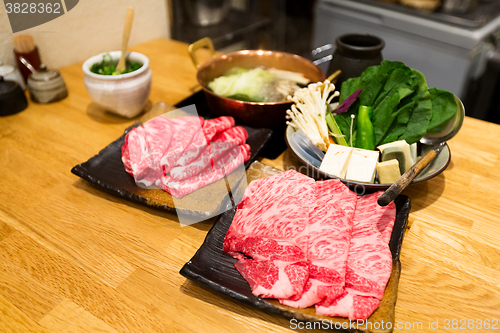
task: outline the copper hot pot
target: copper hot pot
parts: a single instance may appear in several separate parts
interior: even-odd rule
[[[212,42],[209,38],[204,38],[188,46],[188,50],[193,62],[198,69],[197,79],[205,94],[207,103],[212,113],[216,116],[233,116],[237,122],[253,127],[274,127],[284,125],[286,121],[286,112],[291,106],[292,102],[288,101],[263,103],[259,102],[249,102],[230,99],[215,94],[206,86],[214,79],[223,75],[233,67],[252,69],[261,66],[267,68],[273,68],[303,73],[312,82],[325,81],[325,73],[310,61],[297,55],[283,52],[259,50],[244,50],[216,56],[214,50]],[[200,65],[195,55],[196,50],[204,46],[208,47],[212,54],[213,58]]]

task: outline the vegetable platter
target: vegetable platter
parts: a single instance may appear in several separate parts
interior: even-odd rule
[[[328,81],[315,83],[297,91],[294,95],[289,97],[294,103],[287,112],[288,126],[285,137],[288,146],[308,170],[308,174],[317,179],[338,178],[350,185],[362,185],[369,190],[381,190],[386,189],[425,154],[432,147],[423,143],[426,137],[434,137],[446,132],[455,124],[462,122],[465,112],[462,103],[456,96],[442,89],[428,87],[424,75],[417,70],[407,67],[404,63],[396,61],[383,61],[380,65],[367,68],[359,77],[349,79],[343,83],[340,91],[336,91],[336,87]],[[451,159],[449,147],[445,146],[442,152],[414,179],[413,183],[424,181],[434,177],[446,169]]]

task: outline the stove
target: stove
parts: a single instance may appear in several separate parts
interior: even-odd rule
[[[500,1],[496,0],[480,1],[477,7],[464,13],[453,13],[446,11],[443,6],[432,12],[412,8],[396,3],[390,3],[374,0],[352,0],[350,1],[398,12],[404,14],[422,18],[445,24],[467,29],[478,29],[488,24],[500,15]]]
[[[437,87],[450,91],[464,101],[470,90],[471,82],[479,83],[486,74],[499,66],[491,66],[491,61],[497,61],[500,48],[500,0],[481,2],[475,10],[462,14],[450,14],[441,9],[434,12],[426,12],[401,5],[373,0],[319,0],[315,9],[315,16],[313,46],[333,54],[335,39],[341,35],[351,33],[366,33],[375,35],[384,39],[386,45],[382,52],[384,59],[402,61],[408,66],[421,71],[425,76],[429,87]],[[474,116],[475,108],[466,106],[466,114]],[[319,66],[327,72],[328,62]],[[325,59],[327,55],[323,53],[315,57]],[[324,45],[333,45],[330,49]]]

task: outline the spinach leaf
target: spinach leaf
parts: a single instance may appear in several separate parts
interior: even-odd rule
[[[416,98],[417,102],[408,122],[405,132],[399,137],[399,140],[406,140],[407,144],[411,144],[418,141],[426,134],[428,125],[432,115],[432,104],[426,81],[424,75],[420,72],[414,69],[412,70],[420,79],[420,80]]]
[[[421,82],[421,77],[415,72],[411,71],[412,81],[411,88],[410,88],[413,92],[402,99],[398,106],[399,109],[397,119],[391,125],[386,135],[379,144],[383,144],[399,140],[399,138],[406,130],[407,125],[409,120],[412,115],[415,108],[418,102],[419,97],[418,88]],[[400,91],[404,92],[407,88],[402,88]]]
[[[382,61],[380,65],[379,65],[381,73],[389,74],[391,72],[396,69],[401,68],[407,68],[407,67],[403,62],[397,61],[383,60],[385,61]]]
[[[416,94],[412,94],[399,103],[400,107],[396,121],[392,123],[386,135],[382,140],[381,144],[389,143],[390,142],[397,141],[400,136],[405,132],[407,124],[417,102],[415,98],[414,98]]]
[[[432,116],[428,126],[427,131],[434,131],[442,125],[449,121],[457,112],[457,105],[453,94],[447,91],[437,88],[429,88],[430,98],[432,102]]]
[[[374,137],[375,145],[378,146],[382,139],[386,134],[394,120],[396,119],[398,112],[397,107],[400,101],[400,97],[399,93],[397,89],[394,89],[380,102],[378,107],[374,109],[373,123],[374,131]]]
[[[363,87],[363,91],[359,97],[360,103],[362,105],[368,106],[372,106],[374,101],[379,93],[382,89],[384,85],[387,78],[387,73],[380,72],[380,66],[373,66],[368,68],[362,73],[361,78],[361,86]],[[358,108],[355,109],[358,110]]]
[[[344,135],[348,144],[350,142],[351,114],[357,114],[357,110],[359,106],[359,97],[349,108],[346,112],[339,114],[335,116],[335,120],[341,131]],[[339,101],[341,104],[344,100],[361,87],[361,77],[357,77],[355,78],[351,78],[343,82],[341,88],[341,92],[339,97]],[[354,121],[353,126],[353,131],[357,130],[356,129],[356,121]]]
[[[341,92],[339,98],[339,103],[341,103],[361,87],[361,80],[360,76],[355,78],[351,78],[343,82],[341,88]]]
[[[374,103],[375,107],[374,111],[373,122],[375,140],[375,144],[378,145],[382,142],[392,124],[397,118],[399,110],[398,106],[401,100],[412,92],[414,87],[414,76],[412,72],[407,66],[403,68],[396,68],[390,73],[384,86]]]
[[[438,131],[456,113],[457,107],[453,94],[437,88],[428,88],[424,75],[420,72],[406,66],[401,62],[384,60],[380,65],[367,68],[360,77],[349,79],[343,83],[340,98],[341,102],[359,88],[363,89],[357,101],[351,106],[347,112],[338,115],[334,118],[348,143],[350,139],[351,115],[356,114],[360,105],[373,107],[374,111],[372,120],[376,145],[387,143],[399,140],[405,140],[410,144],[419,141],[428,131]],[[356,132],[356,120],[352,131]]]
[[[357,113],[353,107],[354,106],[359,106],[359,101],[356,101],[346,112],[339,114],[335,116],[335,122],[336,120],[338,126],[342,133],[345,137],[346,143],[347,141],[348,145],[351,139],[350,135],[351,121],[352,123],[351,115],[353,114],[357,114]],[[353,133],[356,131],[357,127],[357,123],[354,119],[353,124]],[[354,142],[355,137],[354,135],[353,140]]]
[[[394,89],[398,89],[401,99],[402,99],[414,91],[413,78],[414,76],[409,67],[405,67],[403,68],[396,68],[388,75],[387,80],[383,88],[378,95],[375,101],[371,103],[376,107],[377,107],[386,96]]]

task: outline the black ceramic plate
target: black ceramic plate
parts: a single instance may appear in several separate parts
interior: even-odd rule
[[[224,179],[205,187],[203,191],[196,191],[179,199],[175,199],[165,191],[158,189],[147,189],[137,186],[132,176],[125,171],[121,156],[121,148],[124,142],[125,134],[134,126],[130,126],[120,138],[110,144],[89,160],[72,168],[71,172],[79,177],[116,195],[141,204],[191,216],[202,217],[214,216],[232,206],[225,186],[220,186],[220,182],[224,182]],[[271,138],[273,130],[267,129],[256,129],[243,126],[248,132],[247,144],[251,146],[251,157],[245,164],[246,169],[254,161]],[[174,106],[179,107],[196,104],[199,116],[207,116],[205,106],[197,93]],[[227,176],[230,184],[236,184],[240,175],[236,171]]]
[[[236,260],[231,256],[223,252],[222,248],[225,236],[236,211],[232,209],[222,214],[220,218],[211,229],[202,245],[190,261],[181,269],[180,274],[189,279],[231,298],[254,306],[264,311],[277,314],[290,319],[294,318],[301,321],[321,322],[323,320],[331,320],[340,324],[349,322],[344,318],[320,316],[316,314],[314,308],[302,309],[296,309],[282,305],[277,300],[265,299],[254,296],[248,284],[233,265]],[[393,270],[380,305],[368,320],[373,323],[382,321],[394,323],[394,311],[397,295],[397,290],[401,266],[399,259],[401,248],[411,206],[409,197],[401,195],[396,198],[397,215],[390,242],[390,247],[393,259]],[[370,332],[370,329],[360,327],[362,331]]]

